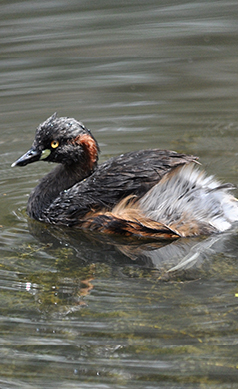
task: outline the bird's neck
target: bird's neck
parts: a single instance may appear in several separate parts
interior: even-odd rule
[[[92,171],[88,170],[86,171],[81,169],[74,165],[68,166],[60,164],[43,178],[36,187],[31,193],[28,201],[27,212],[29,216],[37,220],[43,220],[42,217],[43,213],[58,196],[61,192],[68,189],[78,182],[82,181],[85,178],[92,174]]]

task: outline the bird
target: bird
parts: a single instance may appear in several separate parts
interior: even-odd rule
[[[68,117],[59,117],[55,113],[37,127],[34,140],[30,149],[12,164],[12,167],[27,165],[37,161],[41,161],[57,163],[56,167],[41,179],[29,196],[27,207],[27,213],[30,218],[43,222],[59,226],[74,227],[101,233],[114,234],[130,237],[166,240],[172,240],[181,237],[186,237],[219,233],[231,228],[233,222],[238,221],[238,200],[229,192],[236,187],[232,184],[225,184],[218,181],[212,176],[208,176],[200,167],[197,156],[183,154],[168,150],[152,149],[128,152],[111,158],[101,164],[98,164],[100,149],[97,141],[90,131],[78,120]]]

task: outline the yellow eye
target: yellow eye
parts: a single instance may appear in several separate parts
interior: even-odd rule
[[[51,143],[51,147],[53,148],[57,148],[59,146],[59,142],[57,140],[53,140]]]

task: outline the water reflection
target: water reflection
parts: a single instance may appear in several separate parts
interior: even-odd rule
[[[149,379],[150,386],[158,387],[160,381],[170,382],[170,386],[181,380],[212,384],[220,375],[220,368],[235,382],[236,376],[236,351],[232,347],[236,341],[236,329],[237,305],[234,296],[235,289],[231,282],[231,271],[235,282],[237,275],[234,271],[234,253],[237,249],[237,237],[235,232],[199,239],[181,239],[169,243],[128,241],[110,237],[48,226],[30,220],[28,227],[35,238],[12,249],[13,260],[8,254],[8,265],[0,262],[5,271],[0,273],[1,279],[5,279],[5,285],[1,282],[1,300],[0,330],[4,335],[2,342],[2,354],[6,363],[2,362],[5,377],[13,376],[15,383],[29,375],[40,378],[48,386],[49,374],[55,385],[60,385],[59,376],[64,382],[75,379],[100,388],[100,384],[95,381],[98,376],[106,386],[113,380],[117,385],[145,388]],[[226,263],[222,260],[226,252]]]
[[[48,251],[55,254],[58,249],[61,253],[65,250],[71,253],[72,260],[77,262],[77,266],[82,266],[88,263],[102,262],[111,264],[115,263],[119,265],[133,263],[144,268],[157,269],[161,274],[166,273],[172,273],[178,271],[182,272],[191,268],[193,270],[197,267],[204,261],[206,257],[219,252],[225,252],[232,237],[231,232],[209,236],[189,238],[181,238],[174,240],[158,240],[148,239],[126,238],[114,235],[101,234],[83,230],[52,226],[43,224],[33,220],[28,220],[28,226],[31,234],[44,244],[49,247]],[[235,232],[235,225],[233,225],[233,235]]]
[[[29,219],[28,224],[31,234],[42,244],[35,250],[42,251],[47,257],[52,258],[55,270],[46,289],[41,286],[45,284],[44,270],[24,278],[23,287],[41,301],[42,308],[49,304],[49,300],[61,306],[61,314],[68,314],[84,305],[85,297],[92,292],[95,279],[103,277],[120,277],[146,279],[152,279],[156,282],[173,281],[190,281],[200,279],[202,274],[207,276],[213,264],[212,259],[228,250],[236,235],[229,232],[225,234],[194,238],[185,238],[172,241],[162,241],[127,239],[77,230],[45,225]],[[34,255],[34,246],[27,249]],[[47,271],[46,277],[50,276]]]

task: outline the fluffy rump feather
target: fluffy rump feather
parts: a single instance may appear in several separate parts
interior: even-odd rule
[[[164,176],[161,181],[150,190],[139,200],[137,205],[141,212],[148,218],[161,223],[167,226],[176,233],[181,236],[190,236],[215,232],[221,232],[230,228],[232,222],[238,220],[238,201],[228,191],[235,188],[232,184],[222,184],[217,181],[211,176],[206,176],[204,172],[194,167],[194,164],[190,164],[176,168]]]
[[[134,235],[141,237],[150,237],[158,239],[173,239],[180,236],[185,237],[222,232],[231,227],[231,223],[238,220],[238,200],[228,192],[235,187],[231,184],[222,184],[214,179],[213,176],[207,176],[204,172],[197,169],[191,162],[189,165],[181,166],[174,169],[168,173],[140,199],[136,196],[131,195],[125,198],[120,202],[110,211],[104,210],[96,214],[87,215],[81,225],[84,228],[88,228],[109,233],[118,233],[129,236]]]

